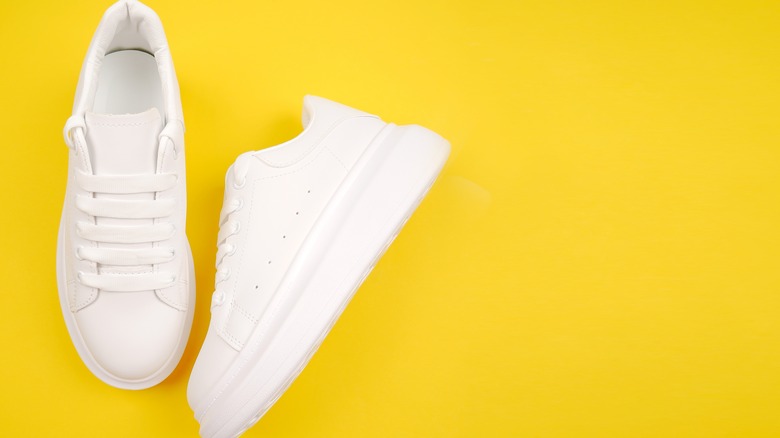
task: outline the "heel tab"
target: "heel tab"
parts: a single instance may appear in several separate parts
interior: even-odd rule
[[[137,0],[119,0],[108,8],[104,13],[101,21],[108,21],[115,25],[124,20],[137,21],[150,20],[154,21],[157,25],[162,26],[161,21],[157,13],[151,8],[145,4]]]

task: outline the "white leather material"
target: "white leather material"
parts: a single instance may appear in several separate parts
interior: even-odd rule
[[[155,107],[138,114],[122,114],[116,115],[87,112],[85,117],[86,127],[86,138],[93,170],[97,174],[130,174],[155,173],[156,169],[158,142],[158,137],[162,129],[162,118]]]
[[[82,272],[93,274],[97,274],[97,265],[75,255],[78,247],[97,247],[96,243],[88,241],[80,236],[75,227],[78,222],[88,222],[92,219],[85,213],[75,207],[76,197],[90,195],[75,183],[76,173],[91,173],[91,167],[86,145],[77,145],[76,150],[69,150],[69,161],[68,178],[60,234],[62,263],[65,267],[65,278],[60,280],[65,281],[65,285],[59,284],[60,289],[65,287],[67,295],[70,312],[75,312],[82,309],[93,302],[97,298],[98,290],[85,286],[77,281],[77,273]]]
[[[240,224],[238,232],[226,239],[235,248],[234,253],[225,257],[222,263],[230,272],[229,278],[217,286],[215,296],[224,295],[222,304],[212,306],[212,318],[208,334],[194,367],[188,389],[188,399],[194,408],[227,370],[236,354],[244,348],[306,237],[324,209],[359,157],[387,125],[377,117],[319,97],[305,96],[304,130],[299,136],[283,144],[256,152],[244,153],[227,172],[224,204],[238,199],[243,206],[230,215],[230,220]]]
[[[119,175],[150,174],[157,173],[157,158],[170,158],[174,155],[170,151],[161,153],[158,149],[159,135],[162,129],[162,120],[155,107],[140,114],[110,115],[87,112],[85,119],[87,128],[86,136],[93,173],[99,175]],[[186,310],[188,306],[186,281],[177,286],[160,290],[160,299],[167,304],[179,310]],[[162,199],[169,196],[163,193],[134,193],[121,195],[95,194],[94,197],[99,199],[140,200]],[[95,218],[95,225],[134,226],[154,223],[153,219]],[[128,274],[144,272],[155,268],[146,264],[145,266],[113,266],[109,268],[101,268],[100,272],[105,273]],[[116,248],[153,248],[155,243],[132,244],[122,243],[118,244],[100,243],[99,247]],[[182,170],[167,164],[167,172],[159,173],[175,173]],[[182,268],[176,267],[178,278],[185,278],[187,274]],[[184,254],[184,247],[180,246],[180,254]]]
[[[122,0],[109,8],[99,26],[83,64],[72,115],[66,126],[66,142],[69,147],[68,182],[60,228],[58,256],[58,282],[65,321],[77,351],[90,370],[107,384],[126,389],[143,389],[157,384],[173,371],[186,345],[194,308],[194,277],[185,230],[186,216],[186,189],[183,126],[177,81],[160,20],[152,10],[138,2]],[[105,57],[106,53],[122,49],[139,49],[148,52],[119,56]],[[139,59],[138,72],[122,72],[130,58]],[[131,113],[139,103],[152,101],[155,106],[139,113]],[[104,87],[99,105],[95,102],[97,86]],[[95,109],[116,108],[117,114],[98,113]],[[161,92],[165,114],[161,114],[156,105]],[[102,64],[111,74],[100,77]],[[142,94],[145,99],[128,99]]]
[[[244,227],[235,238],[237,249],[235,256],[233,281],[226,304],[215,313],[215,326],[226,341],[238,351],[242,348],[274,293],[300,245],[339,183],[346,176],[346,171],[336,158],[325,148],[319,148],[318,152],[300,164],[305,171],[280,174],[271,170],[264,172],[264,164],[256,160],[249,171],[251,176],[243,189],[229,188],[233,196],[244,200],[245,208],[239,213],[245,220],[237,219]]]
[[[432,185],[450,153],[448,142],[431,131],[415,125],[399,126],[385,123],[375,117],[320,98],[307,97],[303,121],[304,133],[289,142],[261,151],[242,154],[228,171],[218,237],[217,272],[210,327],[192,373],[188,389],[188,401],[200,423],[202,437],[236,437],[261,418],[302,370],[364,279]]]
[[[238,352],[223,340],[215,330],[209,329],[200,351],[208,353],[199,355],[193,371],[192,372],[194,377],[197,373],[198,378],[191,378],[187,388],[187,399],[191,400],[190,405],[193,405],[193,400],[201,400],[207,397],[208,393],[215,385],[224,372],[238,356]]]
[[[80,332],[96,361],[110,374],[124,380],[139,380],[152,375],[166,364],[174,354],[180,338],[181,327],[185,321],[186,314],[171,307],[161,304],[153,291],[129,294],[115,293],[102,293],[95,303],[76,314],[76,318]]]
[[[157,193],[156,199],[161,200],[170,199],[174,201],[177,207],[173,216],[169,218],[168,222],[174,224],[175,234],[168,244],[172,245],[178,257],[169,262],[156,265],[156,271],[173,272],[178,280],[176,286],[156,291],[157,297],[163,302],[179,310],[192,313],[194,309],[194,296],[190,296],[194,290],[194,278],[189,275],[187,258],[189,247],[185,233],[187,204],[185,160],[184,133],[182,125],[173,121],[165,126],[161,134],[166,136],[172,141],[157,151],[157,174],[176,174],[178,179],[176,189]],[[167,242],[158,242],[154,246],[161,246]]]
[[[162,86],[166,122],[176,121],[184,125],[179,88],[167,40],[160,19],[152,9],[137,1],[131,0],[121,0],[107,9],[93,37],[84,63],[82,67],[73,108],[73,115],[82,115],[92,108],[97,88],[101,64],[100,60],[107,54],[121,49],[138,49],[153,54],[156,61]]]
[[[252,161],[246,186],[238,190],[229,183],[226,197],[243,199],[246,207],[237,213],[236,220],[247,225],[234,240],[237,248],[236,253],[235,274],[228,286],[228,305],[220,307],[213,315],[215,328],[230,345],[239,350],[244,346],[306,235],[337,188],[362,150],[385,125],[381,120],[359,116],[344,119],[315,144],[307,155],[293,166],[285,169],[270,167],[262,160]]]
[[[161,82],[157,65],[156,58],[148,53],[138,50],[123,50],[106,55],[106,60],[101,65],[92,111],[97,113],[106,114],[140,113],[151,107],[157,108],[159,114],[165,114],[165,107]],[[120,87],[112,87],[111,84],[124,84]]]
[[[244,186],[237,189],[232,182],[226,185],[226,199],[240,199],[245,207],[235,214],[235,220],[243,226],[238,235],[232,238],[237,252],[231,258],[231,276],[226,287],[226,304],[213,311],[213,326],[228,344],[237,350],[242,348],[264,311],[302,242],[340,183],[345,177],[357,157],[386,124],[377,118],[322,98],[307,96],[306,101],[309,124],[302,134],[290,142],[252,154]],[[292,164],[283,167],[278,164],[285,160]],[[275,164],[269,165],[269,158]]]
[[[255,156],[271,167],[287,167],[291,166],[305,157],[328,136],[332,134],[335,127],[344,120],[357,117],[375,119],[374,123],[383,124],[378,117],[317,96],[307,95],[304,99],[304,109],[302,119],[304,130],[299,136],[285,143],[256,152]],[[345,147],[353,147],[360,142],[354,141],[345,142]],[[353,132],[342,128],[342,132]],[[360,132],[359,128],[356,132]]]

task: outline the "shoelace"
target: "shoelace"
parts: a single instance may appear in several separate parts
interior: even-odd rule
[[[82,195],[76,197],[76,207],[93,218],[142,219],[156,219],[169,216],[175,211],[175,201],[171,199],[141,200],[127,200],[105,199]],[[76,184],[86,191],[95,194],[113,194],[117,195],[161,192],[173,188],[178,180],[176,174],[128,175],[95,175],[79,172],[76,176]],[[97,224],[80,220],[76,225],[76,232],[80,237],[96,243],[125,244],[139,244],[159,242],[170,238],[175,232],[175,225],[168,223],[156,223],[147,225],[127,226]],[[174,258],[176,252],[171,248],[131,248],[77,247],[76,257],[104,266],[128,266],[151,265],[168,262]],[[176,280],[174,275],[162,272],[114,275],[106,273],[95,274],[79,272],[78,279],[84,286],[115,292],[131,292],[162,289],[173,285]],[[66,140],[69,146],[77,150],[77,144],[86,145],[82,130],[70,131],[75,127],[70,120],[66,127]]]
[[[219,226],[216,262],[217,273],[215,279],[215,291],[213,295],[212,308],[220,305],[224,302],[225,294],[220,288],[220,284],[225,282],[229,278],[231,273],[229,268],[224,266],[224,262],[226,258],[233,255],[237,248],[234,244],[227,242],[230,237],[239,233],[241,226],[240,222],[233,218],[233,213],[239,211],[243,206],[243,200],[239,198],[235,198],[226,200],[220,213],[220,219]],[[233,167],[233,189],[240,190],[246,183],[246,173],[248,169],[250,154],[242,154],[237,160]]]

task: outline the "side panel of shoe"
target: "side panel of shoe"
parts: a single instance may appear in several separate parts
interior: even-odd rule
[[[235,196],[245,200],[246,210],[246,235],[239,240],[236,257],[241,261],[238,265],[232,295],[226,315],[220,315],[225,322],[221,332],[226,340],[236,349],[241,349],[259,320],[304,240],[344,178],[349,170],[334,150],[348,150],[348,146],[367,145],[386,124],[376,119],[357,117],[341,122],[305,159],[282,171],[276,168],[269,168],[259,160],[253,163],[249,174],[255,175],[247,181],[248,187],[235,190]]]
[[[308,97],[306,101],[307,115],[304,122],[309,124],[299,138],[307,141],[291,142],[255,153],[247,153],[238,160],[245,160],[248,168],[244,170],[248,176],[241,186],[236,184],[236,165],[229,171],[226,180],[225,203],[238,199],[243,205],[230,219],[240,225],[237,235],[232,238],[234,255],[228,256],[238,263],[232,263],[225,283],[213,297],[211,328],[193,371],[194,376],[188,389],[188,397],[194,406],[216,382],[230,361],[219,355],[211,354],[209,350],[223,350],[215,336],[238,353],[254,330],[308,233],[351,168],[346,166],[342,157],[358,156],[386,125],[378,118],[320,98]]]
[[[268,313],[284,315],[271,323],[266,317],[260,324],[275,328],[271,337],[256,332],[240,355],[256,350],[241,371],[233,370],[232,382],[201,419],[201,434],[211,437],[226,437],[235,436],[250,427],[271,407],[302,370],[340,315],[357,289],[395,237],[433,183],[449,152],[449,144],[433,132],[417,126],[402,126],[394,129],[382,142],[384,147],[377,160],[372,160],[353,186],[357,188],[344,197],[352,207],[347,214],[312,232],[328,242],[318,246],[303,269],[290,268],[304,274],[280,286],[280,294],[288,293],[297,297],[296,301],[270,306]]]
[[[211,437],[236,436],[260,418],[304,367],[353,294],[434,181],[449,153],[449,143],[429,130],[416,126],[395,126],[320,98],[308,98],[315,120],[328,119],[327,114],[353,114],[331,129],[309,126],[302,136],[308,132],[330,132],[312,145],[303,138],[293,140],[290,152],[280,150],[284,145],[239,158],[228,175],[225,205],[236,205],[231,198],[244,195],[249,199],[222,227],[237,219],[241,224],[237,238],[230,244],[231,252],[221,263],[241,267],[222,294],[218,285],[212,309],[212,324],[190,379],[187,397],[201,424],[201,435]],[[250,175],[243,184],[232,187],[233,180],[242,181],[244,172]],[[284,161],[295,163],[286,168],[277,165]],[[260,159],[247,163],[245,157]]]

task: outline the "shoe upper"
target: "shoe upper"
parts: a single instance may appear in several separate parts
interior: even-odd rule
[[[375,116],[314,96],[304,98],[303,132],[294,139],[274,147],[241,155],[227,173],[218,240],[216,285],[211,307],[212,317],[208,333],[193,370],[188,389],[188,400],[198,416],[210,391],[247,343],[307,235],[339,186],[361,155],[387,124]]]
[[[93,38],[81,71],[72,114],[65,128],[65,138],[69,148],[68,178],[60,232],[61,292],[66,321],[75,345],[85,363],[99,378],[115,386],[137,383],[139,388],[161,381],[174,368],[187,337],[193,304],[190,300],[191,277],[189,249],[185,235],[186,195],[183,134],[184,128],[178,86],[162,24],[154,11],[136,1],[120,1],[107,10]],[[130,114],[110,114],[94,112],[102,63],[107,54],[126,49],[135,49],[153,55],[161,85],[161,106]]]

